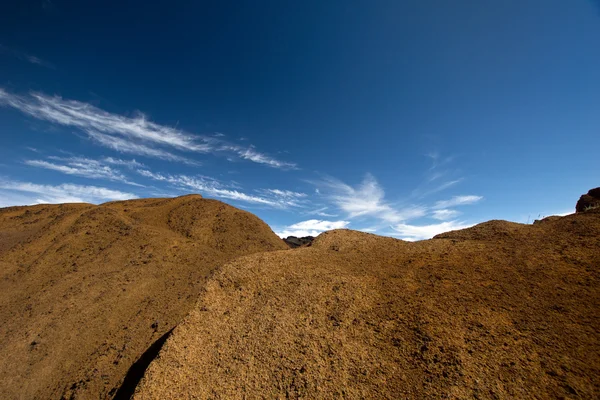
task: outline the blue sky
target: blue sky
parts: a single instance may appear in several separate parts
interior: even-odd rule
[[[572,212],[579,195],[600,184],[600,3],[592,0],[415,1],[254,1],[92,2],[25,0],[0,4],[0,206],[80,201],[97,203],[139,197],[159,197],[195,193],[219,199],[257,214],[281,235],[304,235],[344,227],[413,240],[492,219],[527,222],[542,216]]]

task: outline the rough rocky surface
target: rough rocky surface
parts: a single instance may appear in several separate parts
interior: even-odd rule
[[[464,230],[444,233],[431,240],[412,243],[348,230],[330,231],[319,236],[309,245],[292,250],[255,216],[217,201],[188,196],[174,199],[149,199],[109,203],[99,206],[82,204],[0,208],[0,399],[94,399],[135,397],[139,399],[222,398],[427,398],[496,399],[535,398],[592,399],[600,396],[600,207],[563,217],[549,217],[531,226],[494,220]]]
[[[283,239],[290,248],[296,248],[306,246],[310,246],[313,241],[315,238],[312,236],[308,236],[299,238],[294,236],[288,236],[287,238]]]
[[[0,209],[0,399],[47,399],[105,399],[116,394],[130,368],[149,347],[177,325],[193,307],[208,275],[218,266],[239,256],[273,250],[287,249],[286,244],[274,234],[269,227],[253,215],[220,202],[193,195],[172,199],[148,199],[109,203],[99,206],[86,204],[44,205]]]
[[[346,230],[329,231],[316,238],[311,247],[245,256],[227,264],[212,275],[192,312],[175,330],[146,373],[135,393],[135,399],[223,398],[354,398],[423,399],[430,398],[493,399],[600,398],[600,212],[594,210],[530,225],[495,220],[465,230],[446,233],[430,240],[413,243]]]
[[[600,187],[592,189],[588,191],[588,193],[581,196],[576,205],[576,212],[584,212],[590,209],[600,208]]]

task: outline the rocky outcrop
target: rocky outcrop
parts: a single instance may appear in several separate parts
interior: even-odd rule
[[[290,248],[305,247],[310,246],[314,239],[314,237],[312,236],[308,236],[299,238],[294,236],[288,236],[287,238],[283,239]]]
[[[600,208],[600,187],[597,187],[588,191],[588,193],[581,196],[576,205],[576,212],[583,212],[591,209]]]

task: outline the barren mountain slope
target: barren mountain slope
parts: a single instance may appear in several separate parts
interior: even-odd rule
[[[135,391],[136,399],[221,398],[476,398],[503,399],[526,398],[599,398],[600,390],[600,213],[594,211],[541,221],[533,226],[494,220],[466,230],[447,233],[431,240],[412,243],[345,230],[323,233],[309,248],[245,256],[226,265],[212,276],[195,308],[175,330]]]
[[[0,398],[55,398],[99,399],[114,394],[131,366],[150,345],[179,323],[193,306],[208,274],[217,266],[240,255],[288,248],[267,226],[253,215],[219,202],[192,195],[173,199],[148,199],[108,203],[100,206],[85,204],[43,205],[0,209],[0,367]]]

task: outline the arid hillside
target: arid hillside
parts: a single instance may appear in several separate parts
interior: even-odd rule
[[[287,249],[287,245],[274,234],[269,227],[253,215],[217,201],[191,195],[173,199],[148,199],[109,203],[98,206],[86,204],[43,205],[0,209],[0,353],[0,399],[103,399],[115,396],[124,397],[130,388],[120,387],[128,371],[136,373],[134,362],[154,343],[175,327],[193,307],[208,275],[218,266],[237,257],[258,252]]]
[[[552,217],[530,226],[495,220],[461,231],[447,233],[430,240],[413,243],[346,230],[332,231],[319,235],[310,247],[240,257],[219,269],[207,283],[194,309],[175,330],[146,372],[134,395],[136,399],[350,398],[425,399],[433,398],[494,399],[600,398],[600,209],[594,209],[560,218]]]

